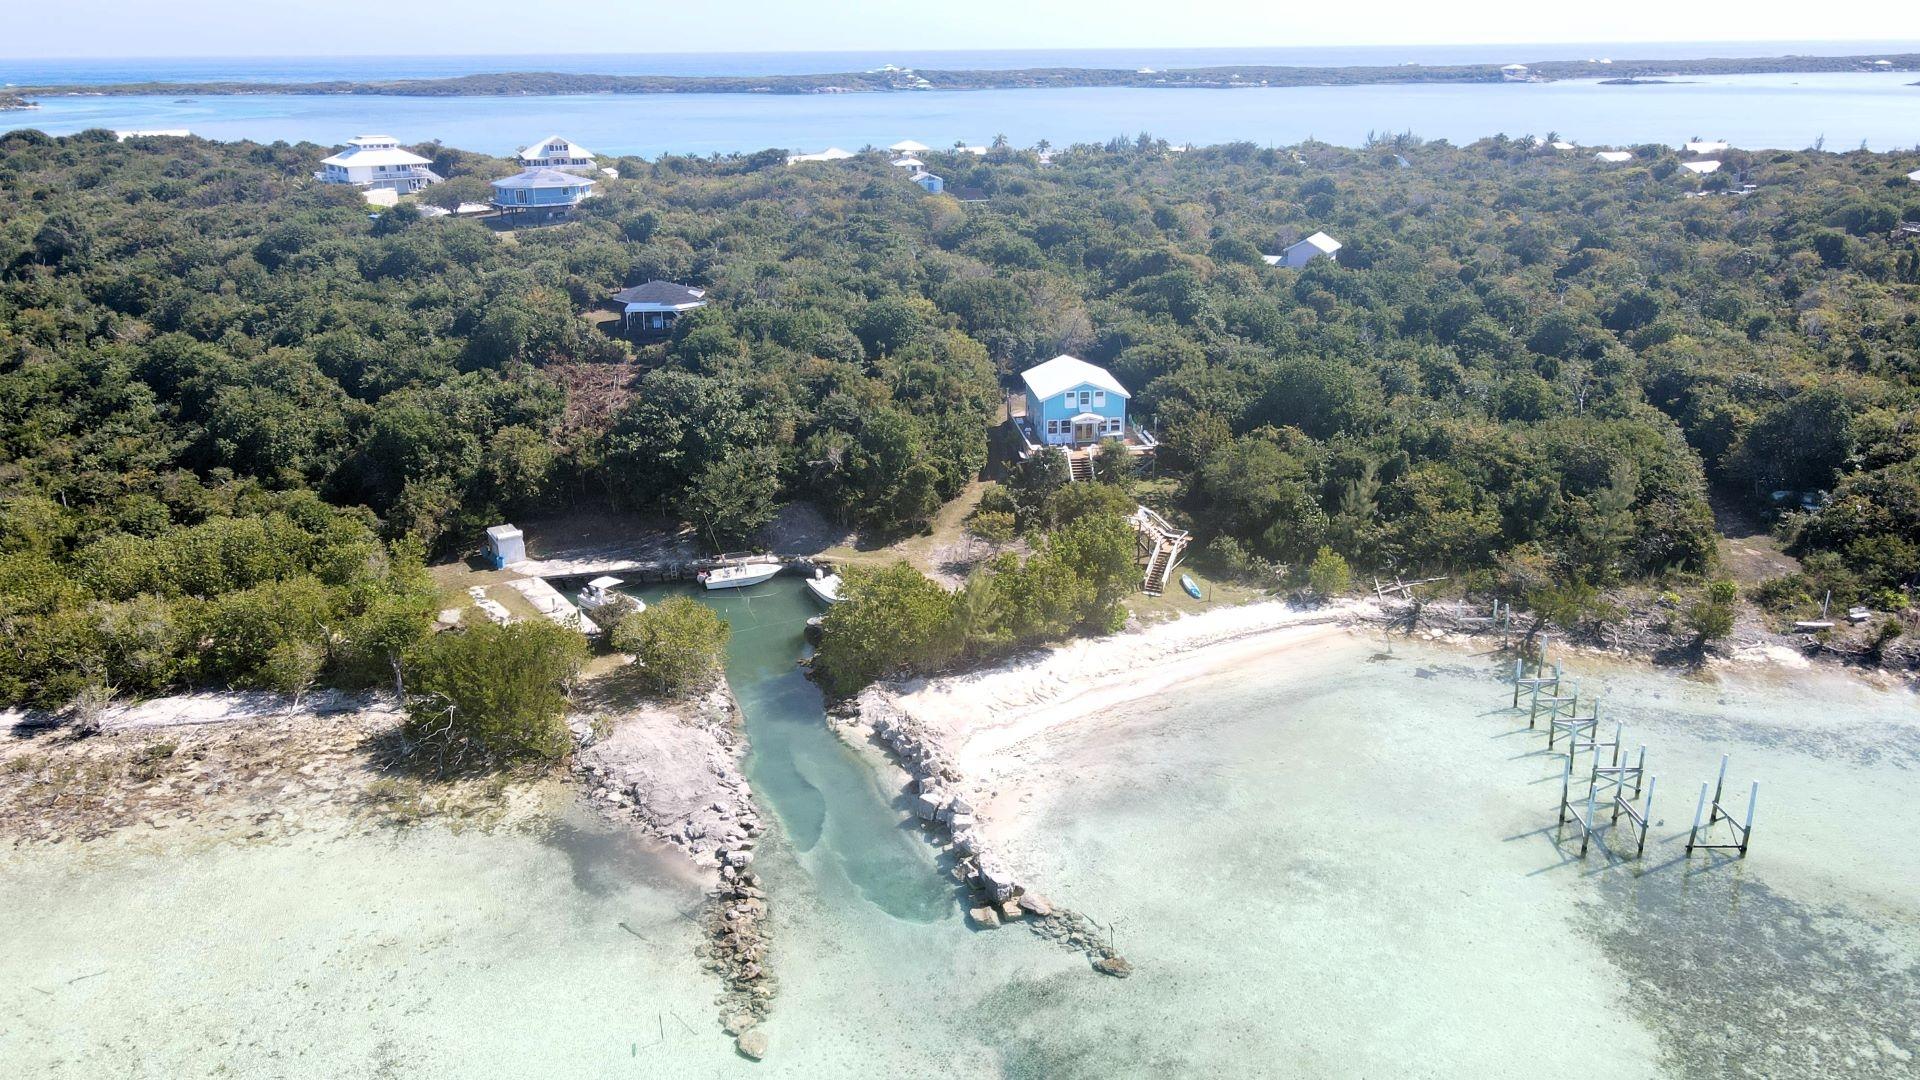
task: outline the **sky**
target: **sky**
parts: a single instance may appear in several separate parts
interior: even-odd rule
[[[1866,40],[1914,37],[1917,20],[1910,0],[1748,0],[1740,4],[1679,4],[1666,0],[1614,0],[1601,4],[1542,4],[1535,0],[1480,0],[1466,5],[1423,0],[1365,0],[1359,3],[1311,3],[1258,0],[969,0],[963,3],[898,0],[726,0],[720,3],[649,0],[596,0],[580,6],[537,0],[182,0],[167,5],[145,0],[0,0],[0,54],[13,58],[703,52],[1441,44],[1673,41]]]

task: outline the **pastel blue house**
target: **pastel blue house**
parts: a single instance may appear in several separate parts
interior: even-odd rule
[[[492,181],[493,205],[504,214],[520,214],[533,213],[545,216],[564,214],[593,194],[594,179],[550,167],[535,167],[511,176]]]
[[[1085,447],[1113,437],[1135,442],[1146,433],[1130,427],[1127,421],[1127,406],[1131,394],[1106,370],[1064,353],[1021,374],[1026,390],[1026,414],[1021,434],[1031,446]],[[1147,435],[1145,445],[1151,445],[1151,437]]]
[[[944,189],[944,181],[940,176],[923,171],[915,174],[911,177],[912,181],[919,185],[929,193],[941,193]]]

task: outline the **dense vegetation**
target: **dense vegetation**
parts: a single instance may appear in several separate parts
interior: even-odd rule
[[[408,659],[409,682],[404,689],[407,719],[403,729],[406,737],[434,754],[443,766],[494,765],[525,761],[550,761],[562,757],[573,745],[564,719],[572,685],[587,655],[582,635],[542,618],[508,625],[485,624],[457,633],[442,633],[424,641]]]
[[[1104,484],[1080,484],[1058,490],[1054,498],[1074,505],[1048,532],[1035,534],[1033,552],[1025,558],[1009,552],[988,561],[951,594],[906,562],[847,570],[841,601],[825,615],[822,642],[814,664],[831,690],[845,695],[886,674],[935,671],[961,658],[984,659],[1021,647],[1062,639],[1077,631],[1108,633],[1118,630],[1126,615],[1121,603],[1137,586],[1133,532],[1114,502],[1115,490]]]
[[[1017,369],[1066,350],[1113,369],[1164,442],[1159,470],[1179,484],[1168,504],[1222,557],[1303,573],[1324,547],[1359,571],[1464,571],[1526,591],[1559,581],[1703,580],[1715,557],[1708,484],[1756,512],[1777,510],[1807,573],[1770,586],[1772,603],[1868,598],[1892,607],[1920,572],[1920,437],[1913,432],[1920,347],[1920,240],[1893,230],[1920,217],[1919,154],[1727,153],[1721,173],[1694,179],[1656,146],[1619,168],[1500,137],[1462,148],[1405,138],[1360,150],[1229,145],[1175,155],[1149,138],[1062,150],[1050,168],[1017,150],[931,162],[978,203],[926,195],[876,158],[789,169],[778,152],[711,159],[626,160],[573,224],[501,237],[475,221],[368,213],[356,193],[311,182],[319,147],[23,134],[0,141],[0,699],[54,704],[91,685],[138,693],[202,684],[278,686],[383,681],[426,629],[434,599],[418,568],[424,553],[461,551],[483,524],[557,505],[600,502],[676,513],[718,546],[740,542],[784,500],[806,499],[880,536],[917,530],[985,464],[994,414]],[[579,317],[614,288],[655,277],[708,285],[715,302],[661,347],[634,348]],[[1274,271],[1258,257],[1319,228],[1345,242],[1340,263]],[[1057,529],[1043,484],[1024,504],[990,505],[980,528]],[[428,146],[439,170],[468,185],[503,167],[494,159]]]

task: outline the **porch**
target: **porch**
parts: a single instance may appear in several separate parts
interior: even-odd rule
[[[1114,434],[1106,430],[1106,418],[1093,414],[1074,417],[1071,431],[1063,442],[1059,434],[1046,439],[1037,431],[1031,418],[1023,412],[1014,412],[1010,403],[1009,410],[1010,421],[1020,441],[1022,458],[1048,448],[1056,448],[1066,451],[1070,458],[1088,453],[1109,439],[1119,439],[1135,456],[1152,454],[1159,443],[1149,430],[1136,424],[1129,418],[1124,422],[1120,433]]]

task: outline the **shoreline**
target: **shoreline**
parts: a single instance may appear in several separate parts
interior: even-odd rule
[[[459,97],[494,97],[597,94],[742,94],[787,95],[859,93],[917,93],[964,90],[1120,87],[1175,89],[1228,89],[1344,85],[1540,83],[1585,78],[1639,79],[1732,74],[1910,73],[1920,69],[1920,54],[1885,53],[1830,56],[1713,57],[1677,60],[1567,60],[1527,62],[1525,79],[1509,78],[1500,64],[1295,66],[1279,65],[1237,65],[1149,70],[1068,67],[970,70],[908,69],[759,76],[682,76],[536,72],[489,72],[447,77],[375,80],[323,80],[301,83],[156,81],[14,87],[11,92],[42,97],[178,95],[216,96],[251,95]]]
[[[1058,733],[1096,731],[1104,713],[1233,669],[1281,661],[1334,639],[1374,631],[1460,650],[1486,645],[1493,634],[1497,649],[1506,650],[1524,634],[1430,604],[1412,626],[1403,607],[1350,599],[1310,610],[1272,599],[1209,611],[1102,638],[1080,639],[966,672],[871,686],[854,700],[852,715],[836,723],[849,742],[865,738],[888,750],[906,778],[908,801],[930,825],[945,824],[958,851],[1001,866],[1003,879],[1024,890],[1026,869],[1008,855],[1036,843],[1030,829],[1058,785],[1044,777],[1022,776],[1028,757]],[[1710,655],[1694,671],[1791,675],[1824,667],[1882,690],[1915,688],[1913,680],[1884,670],[1864,671],[1853,665],[1827,665],[1775,641],[1729,640],[1724,655]],[[1670,673],[1680,669],[1633,650],[1554,635],[1553,652]],[[930,786],[952,809],[918,804]]]

